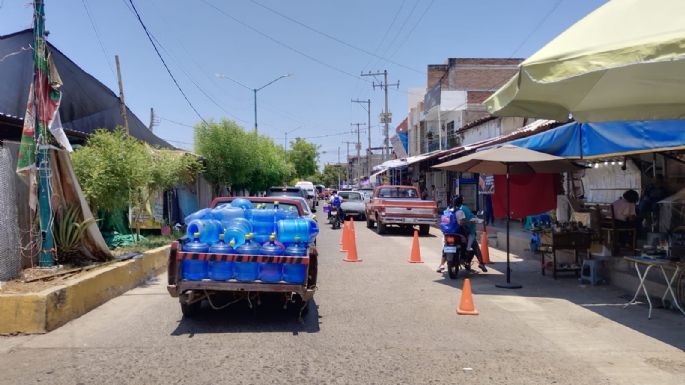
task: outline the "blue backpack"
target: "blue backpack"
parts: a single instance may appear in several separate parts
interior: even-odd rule
[[[340,207],[341,203],[340,197],[336,195],[337,196],[334,196],[332,203],[334,207]]]
[[[459,232],[459,225],[456,219],[455,211],[448,208],[443,212],[440,223],[441,231],[445,234],[455,234]]]

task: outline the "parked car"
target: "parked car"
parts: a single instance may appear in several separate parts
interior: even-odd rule
[[[365,201],[363,193],[356,191],[342,191],[338,194],[343,200],[341,207],[346,218],[349,217],[354,217],[357,219],[361,220],[365,219]]]
[[[272,186],[266,193],[267,197],[275,196],[290,197],[301,197],[305,199],[310,208],[314,208],[314,199],[310,197],[308,193],[302,188],[297,186],[281,186],[283,187],[276,186]]]
[[[304,190],[305,190],[308,196],[308,197],[312,199],[312,203],[310,206],[313,211],[316,211],[316,206],[318,205],[318,201],[316,189],[313,183],[308,181],[298,181],[295,185],[296,187],[300,187]]]

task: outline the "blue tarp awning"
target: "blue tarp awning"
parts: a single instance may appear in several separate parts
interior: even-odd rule
[[[685,149],[685,120],[656,120],[652,121],[629,121],[590,123],[584,123],[572,122],[548,131],[525,138],[512,141],[511,144],[554,155],[571,158],[580,158],[587,159],[643,153],[647,152],[668,151]]]

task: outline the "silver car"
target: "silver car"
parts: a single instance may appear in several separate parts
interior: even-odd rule
[[[365,219],[365,197],[363,193],[358,191],[340,191],[338,194],[343,200],[341,207],[346,217],[355,217],[356,219],[363,220]]]

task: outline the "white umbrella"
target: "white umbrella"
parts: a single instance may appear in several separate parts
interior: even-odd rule
[[[608,2],[576,23],[522,63],[517,74],[485,102],[489,111],[495,115],[546,118],[564,121],[572,114],[574,119],[581,122],[680,119],[685,118],[685,28],[683,16],[685,12],[685,0],[617,0]]]

